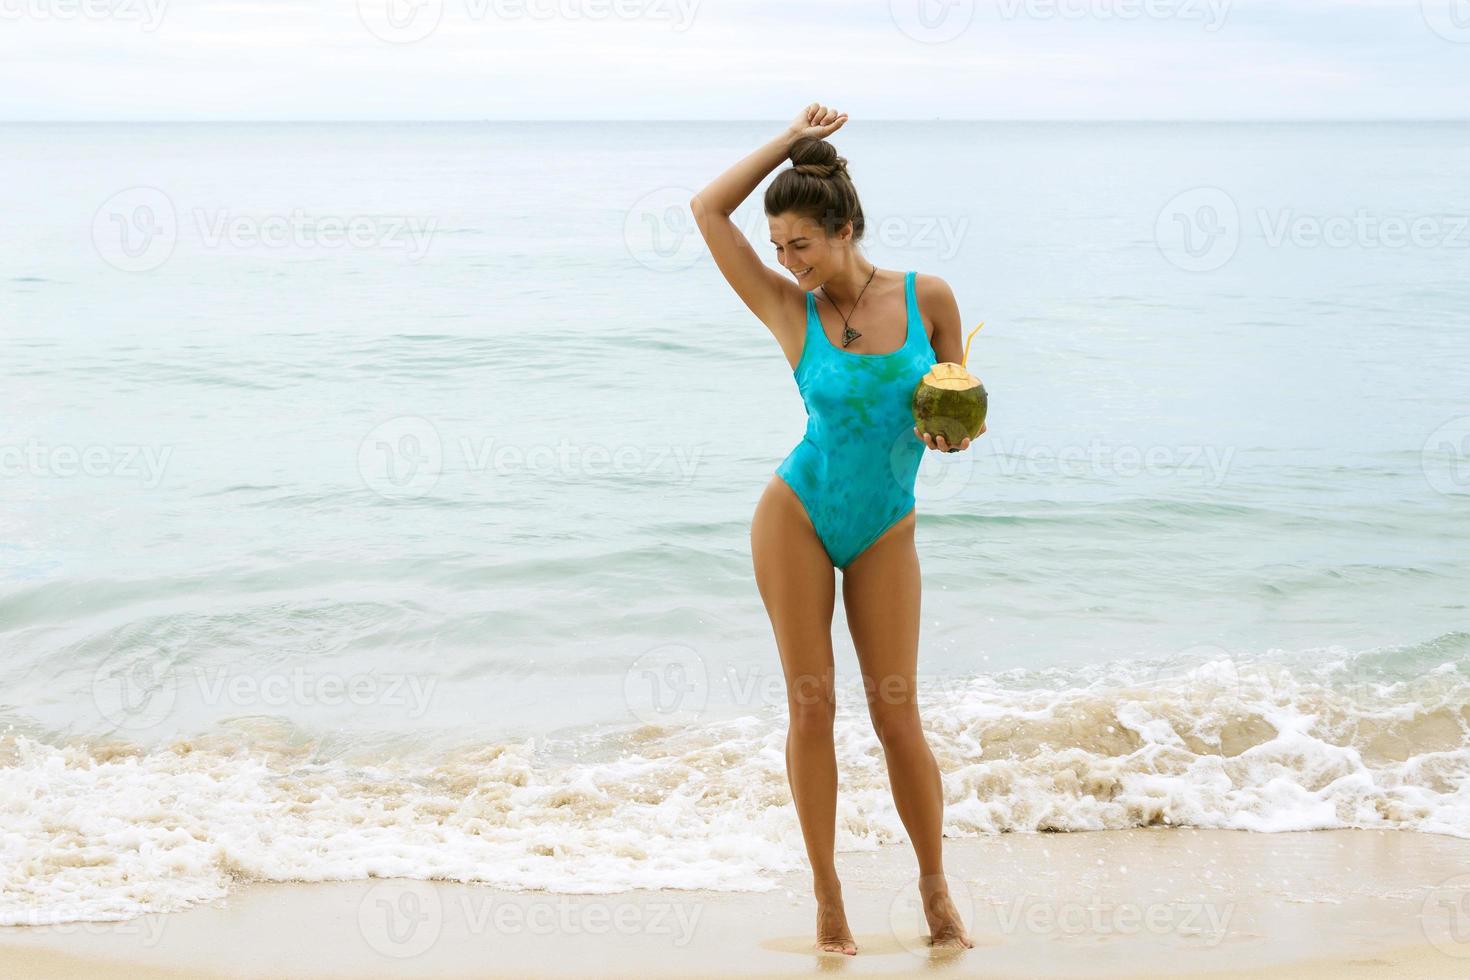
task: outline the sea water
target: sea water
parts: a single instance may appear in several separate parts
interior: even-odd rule
[[[689,196],[780,128],[763,123],[7,125],[0,146],[0,923],[119,918],[220,897],[236,881],[409,876],[574,892],[643,887],[760,889],[805,861],[784,772],[785,700],[773,638],[751,575],[748,518],[771,472],[805,428],[801,403],[780,348],[722,280],[688,216]],[[929,454],[919,475],[917,541],[925,581],[920,656],[923,719],[945,776],[947,834],[1181,825],[1258,830],[1386,826],[1470,837],[1470,185],[1470,128],[1462,124],[1009,124],[854,122],[834,137],[862,194],[873,263],[946,278],[975,337],[968,364],[990,391],[989,432],[965,455]],[[835,615],[841,849],[904,841],[839,603]],[[774,267],[757,194],[734,219]]]

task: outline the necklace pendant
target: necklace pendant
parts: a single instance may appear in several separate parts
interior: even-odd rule
[[[855,339],[861,336],[860,332],[845,324],[842,339],[842,345],[845,349]]]

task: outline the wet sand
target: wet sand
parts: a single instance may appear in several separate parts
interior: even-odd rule
[[[778,977],[830,972],[856,976],[903,976],[918,972],[995,977],[1462,977],[1470,975],[1470,840],[1391,830],[1270,834],[1175,828],[1071,834],[1014,834],[946,842],[951,887],[977,945],[968,951],[934,950],[926,944],[912,853],[906,845],[838,855],[849,918],[860,951],[856,958],[812,949],[814,905],[803,876],[786,876],[769,892],[637,891],[594,896],[500,891],[482,886],[394,879],[349,882],[244,884],[220,902],[121,922],[0,928],[0,977],[64,978],[678,976]]]

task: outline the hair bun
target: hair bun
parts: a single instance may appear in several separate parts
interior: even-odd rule
[[[824,179],[829,179],[839,174],[846,175],[845,160],[840,160],[836,165],[821,164],[802,164],[794,165],[792,169],[800,173]]]
[[[823,139],[812,137],[802,137],[793,144],[788,155],[795,172],[823,179],[830,179],[837,176],[847,176],[846,159],[838,154],[834,146]]]

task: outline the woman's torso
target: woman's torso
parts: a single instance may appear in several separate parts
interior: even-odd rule
[[[813,294],[807,293],[807,316],[803,352],[793,373],[809,416],[805,440],[811,443],[833,463],[841,463],[828,478],[849,480],[875,474],[893,479],[902,491],[910,494],[925,445],[913,433],[912,392],[936,359],[917,301],[914,271],[904,275],[905,327],[902,342],[892,350],[873,353],[856,352],[839,347],[826,335]]]

